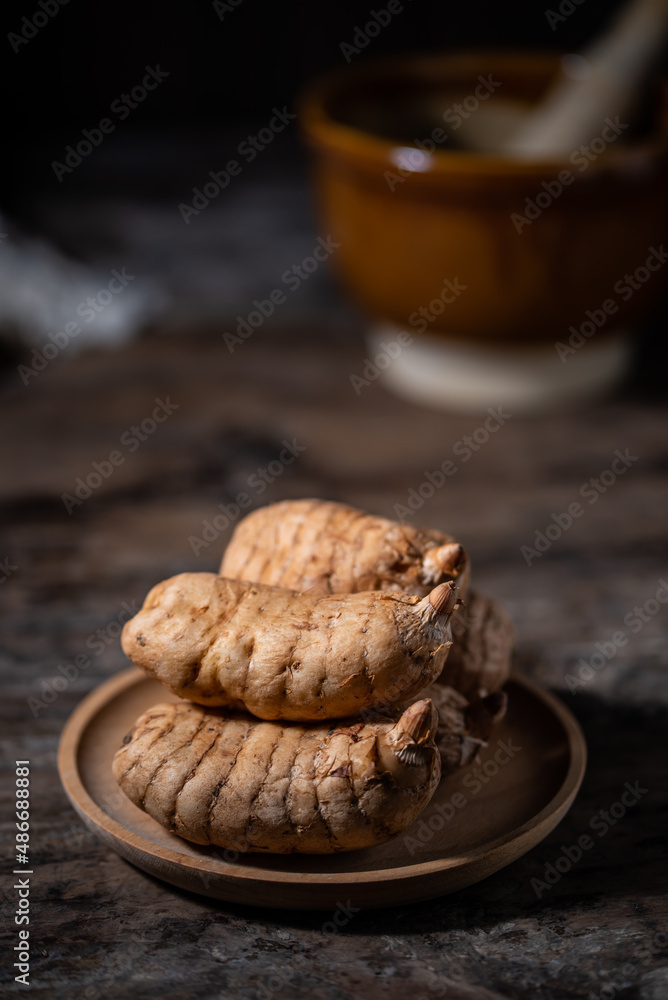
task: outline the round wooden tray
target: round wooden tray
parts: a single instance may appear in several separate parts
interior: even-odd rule
[[[119,855],[146,872],[186,890],[231,902],[290,909],[335,909],[339,902],[362,908],[383,907],[429,899],[471,885],[507,865],[536,845],[557,825],[571,805],[581,783],[586,765],[586,745],[578,723],[558,699],[518,676],[507,684],[510,711],[476,765],[445,778],[418,822],[391,842],[373,848],[335,855],[242,855],[237,859],[221,849],[199,847],[169,833],[120,793],[111,773],[111,759],[137,717],[154,703],[175,700],[161,685],[133,668],[116,676],[91,693],[74,712],[63,731],[59,752],[59,771],[67,796],[86,825]]]

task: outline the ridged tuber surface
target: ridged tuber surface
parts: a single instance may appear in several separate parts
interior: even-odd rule
[[[453,644],[449,653],[446,667],[440,678],[440,682],[454,688],[470,700],[500,690],[507,681],[510,674],[515,633],[513,622],[505,610],[493,600],[474,591],[469,591],[463,606],[458,609],[452,621]]]
[[[463,549],[448,536],[435,531],[418,530],[336,503],[320,500],[299,500],[268,505],[248,515],[239,523],[223,556],[221,574],[294,590],[348,593],[370,589],[393,590],[424,596],[432,585],[444,579],[456,579],[461,597],[469,581],[469,564]],[[469,590],[452,620],[453,642],[441,680],[470,699],[499,690],[506,682],[510,672],[514,633],[513,623],[505,611],[491,599]],[[436,566],[436,556],[441,560],[441,567]]]
[[[384,702],[387,689],[400,677],[405,699],[415,695],[440,675],[451,643],[449,620],[457,600],[454,584],[440,584],[425,598],[370,592],[340,595],[297,594],[292,591],[223,578],[209,573],[185,573],[160,583],[150,591],[141,611],[123,627],[122,647],[133,663],[147,671],[177,695],[200,704],[245,709],[263,719],[307,720],[346,717]]]
[[[175,834],[201,845],[212,844],[242,852],[303,853],[318,854],[354,850],[382,843],[408,827],[428,803],[440,780],[440,759],[433,742],[438,716],[430,700],[421,700],[404,711],[400,719],[366,723],[354,719],[335,724],[265,722],[226,710],[209,710],[185,702],[158,705],[142,714],[114,757],[113,776],[130,800]]]
[[[448,535],[434,530],[420,529],[369,514],[343,504],[314,499],[281,502],[261,508],[247,515],[237,526],[224,554],[220,570],[220,575],[301,591],[315,588],[326,593],[352,593],[360,591],[378,590],[426,596],[435,585],[450,581],[456,582],[461,596],[465,593],[469,578],[469,565],[464,549]]]

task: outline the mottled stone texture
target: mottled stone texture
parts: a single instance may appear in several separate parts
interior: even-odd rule
[[[17,567],[1,586],[5,637],[2,742],[6,766],[18,756],[32,759],[33,855],[33,997],[187,1000],[191,998],[342,1000],[371,997],[422,1000],[508,997],[523,1000],[621,996],[654,1000],[667,996],[665,735],[668,718],[664,603],[639,626],[624,616],[653,597],[668,572],[666,554],[665,408],[629,394],[613,402],[557,417],[512,418],[465,462],[452,448],[482,424],[485,414],[453,418],[404,405],[374,383],[355,396],[348,376],[362,370],[364,355],[354,342],[317,333],[300,342],[268,323],[231,356],[219,336],[148,339],[118,352],[57,359],[25,388],[9,367],[0,408],[7,428],[0,442],[5,479],[0,487],[3,535],[0,557]],[[113,626],[125,602],[140,601],[153,583],[178,571],[216,570],[229,530],[195,555],[188,539],[243,492],[256,504],[309,494],[342,500],[388,516],[448,457],[459,469],[412,519],[450,532],[469,547],[475,587],[496,595],[518,622],[518,667],[564,695],[586,732],[591,757],[583,788],[571,812],[547,840],[510,867],[471,889],[417,906],[351,914],[335,934],[331,914],[299,913],[220,904],[176,890],[130,867],[88,833],[66,802],[55,773],[57,740],[64,722],[85,693],[126,665]],[[539,899],[530,884],[590,827],[593,814],[618,802],[627,781],[648,791]],[[585,513],[529,567],[519,550],[575,500]],[[35,718],[26,701],[80,652],[91,662]],[[117,449],[124,461],[69,515],[60,497]],[[179,408],[132,452],[121,436],[168,396]],[[615,450],[638,457],[593,505],[579,494],[582,485],[611,466]],[[572,694],[565,678],[621,630],[627,640]],[[261,493],[251,474],[268,466],[293,437],[307,450]],[[10,938],[1,963],[10,997],[25,989],[10,979]],[[12,815],[4,808],[4,831],[14,833]],[[2,777],[3,796],[12,788],[9,770]]]

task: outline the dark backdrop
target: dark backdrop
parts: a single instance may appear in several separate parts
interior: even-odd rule
[[[70,0],[15,53],[8,35],[22,31],[22,18],[39,12],[39,0],[31,0],[4,8],[5,133],[7,141],[3,167],[9,171],[3,199],[4,207],[20,210],[31,188],[55,183],[49,165],[69,142],[79,140],[81,129],[94,127],[115,98],[141,80],[145,66],[160,64],[171,76],[131,117],[127,129],[222,127],[263,118],[273,105],[292,104],[300,87],[319,71],[345,64],[340,44],[353,41],[356,26],[365,24],[371,10],[383,10],[387,0],[371,3],[244,0],[220,16],[211,2],[171,4],[123,0],[113,3]],[[358,58],[392,52],[447,47],[504,46],[556,48],[571,51],[584,45],[620,5],[599,0],[530,0],[441,3],[424,0],[404,0],[403,9]],[[86,164],[68,186],[83,189],[91,182]],[[545,12],[561,10],[573,12],[551,28]]]
[[[323,71],[346,64],[340,44],[354,42],[355,29],[369,20],[370,12],[386,9],[387,0],[373,2],[242,0],[219,14],[212,0],[189,3],[68,1],[26,44],[12,45],[10,34],[26,33],[24,20],[41,11],[38,0],[3,7],[3,151],[0,161],[0,211],[26,231],[42,234],[74,256],[85,256],[64,219],[73,204],[114,197],[179,200],[208,169],[233,153],[242,136],[265,124],[274,106],[294,108],[295,97],[308,80]],[[619,0],[475,0],[455,2],[403,0],[403,8],[356,59],[403,51],[495,46],[578,51],[602,29],[621,6]],[[147,66],[159,66],[170,75],[104,142],[103,150],[89,157],[60,186],[50,165],[108,113],[111,102],[140,82]],[[637,347],[638,370],[643,370],[643,392],[665,388],[659,356],[665,355],[665,306],[643,325]],[[254,167],[253,177],[305,170],[298,129],[287,129]],[[59,226],[53,227],[43,206],[61,203]],[[59,0],[40,0],[53,10]]]

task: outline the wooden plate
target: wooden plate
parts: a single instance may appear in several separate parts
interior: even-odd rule
[[[330,856],[290,855],[235,855],[218,848],[203,848],[170,834],[122,795],[111,774],[111,758],[137,717],[153,704],[174,699],[161,685],[133,668],[116,676],[91,693],[74,712],[63,731],[59,752],[59,772],[68,798],[87,826],[118,854],[141,869],[169,883],[200,894],[232,902],[291,909],[334,909],[342,901],[364,909],[429,899],[475,883],[517,859],[542,840],[557,825],[571,805],[581,783],[586,765],[586,744],[576,720],[555,697],[518,676],[508,682],[509,714],[476,765],[445,779],[420,819],[400,837],[378,847]]]

